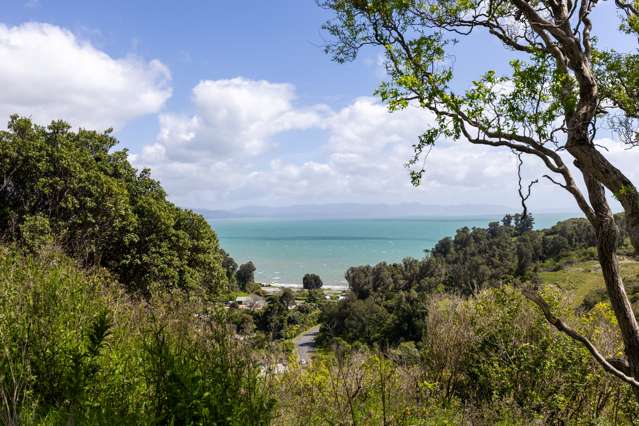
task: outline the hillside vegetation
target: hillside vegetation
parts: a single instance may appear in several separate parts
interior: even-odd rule
[[[274,400],[266,393],[248,349],[226,332],[223,312],[198,298],[187,298],[183,292],[169,292],[154,296],[153,301],[137,301],[130,298],[105,270],[83,271],[68,256],[51,249],[27,255],[11,247],[0,247],[0,423],[8,425],[27,424],[102,424],[106,425],[145,424],[267,424],[272,415]]]
[[[350,268],[346,273],[350,291],[347,297],[339,303],[326,306],[322,316],[323,323],[321,340],[327,343],[337,338],[352,342],[357,341],[368,344],[395,345],[404,341],[422,341],[425,331],[430,295],[443,294],[466,297],[478,295],[484,289],[506,285],[518,286],[524,283],[539,285],[545,282],[558,285],[565,290],[578,290],[573,302],[580,304],[585,296],[603,283],[601,275],[592,274],[582,277],[573,265],[582,261],[592,261],[596,258],[594,232],[585,219],[569,219],[544,230],[532,230],[532,218],[528,218],[524,227],[522,218],[506,216],[503,221],[490,223],[487,228],[460,228],[455,236],[441,239],[424,259],[407,258],[400,263],[359,266]],[[582,280],[586,280],[569,288],[568,280]],[[630,268],[631,262],[627,260],[625,268]],[[621,215],[617,220],[623,222]]]
[[[215,233],[201,216],[173,205],[147,171],[137,172],[109,134],[73,129],[61,121],[44,128],[16,116],[0,134],[0,422],[7,425],[130,424],[296,425],[561,424],[615,424],[636,422],[639,410],[631,389],[603,371],[582,346],[549,326],[540,311],[520,293],[521,286],[536,286],[555,312],[595,343],[607,358],[621,358],[623,348],[595,259],[593,230],[584,219],[571,219],[546,230],[532,230],[532,216],[509,216],[484,228],[461,228],[453,237],[441,239],[423,259],[407,259],[400,263],[356,266],[345,272],[350,289],[342,300],[327,300],[318,282],[311,289],[268,295],[254,281],[255,264],[239,265],[219,247]],[[300,368],[290,338],[319,322],[321,351],[310,364]],[[622,270],[632,302],[639,300],[639,266],[621,240]],[[249,308],[227,301],[239,291],[261,293],[264,307]]]

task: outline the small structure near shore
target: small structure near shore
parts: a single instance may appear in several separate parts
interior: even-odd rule
[[[242,309],[246,309],[255,310],[264,308],[266,305],[266,299],[263,297],[256,294],[251,294],[247,296],[239,296],[235,299],[235,303]]]

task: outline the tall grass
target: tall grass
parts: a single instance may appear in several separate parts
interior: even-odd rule
[[[257,424],[269,424],[274,406],[248,350],[227,331],[223,312],[212,309],[196,295],[158,293],[145,301],[131,299],[107,273],[100,270],[85,272],[58,251],[48,248],[36,255],[20,253],[17,249],[0,246],[0,423],[9,425],[26,424]]]

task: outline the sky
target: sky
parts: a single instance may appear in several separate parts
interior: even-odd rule
[[[417,189],[411,185],[405,165],[417,136],[426,129],[431,116],[414,107],[391,115],[372,93],[385,76],[379,51],[365,49],[354,63],[336,64],[322,50],[329,37],[320,27],[331,15],[312,0],[245,0],[241,1],[151,0],[72,1],[68,0],[4,0],[0,13],[0,119],[4,123],[13,112],[28,116],[41,125],[60,118],[77,127],[96,129],[113,128],[122,148],[129,150],[131,162],[138,168],[148,167],[166,189],[170,199],[180,206],[204,209],[227,209],[244,206],[355,202],[359,203],[490,204],[517,206],[515,158],[508,152],[461,143],[442,143],[434,149],[427,161],[425,183]],[[489,69],[505,70],[509,58],[494,39],[481,35],[454,48],[456,83],[461,87]],[[533,211],[574,211],[577,207],[564,191],[546,182],[538,184],[529,203]],[[606,1],[595,14],[601,46],[626,50],[631,42],[614,31],[619,19]],[[608,157],[636,180],[637,151],[627,151],[609,135],[599,141],[608,148]],[[533,160],[526,163],[526,178],[538,178],[544,170]]]

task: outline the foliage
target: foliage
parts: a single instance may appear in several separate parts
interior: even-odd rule
[[[278,294],[268,296],[267,301],[267,306],[262,310],[254,313],[254,317],[256,330],[265,333],[272,340],[286,339],[291,338],[305,329],[316,324],[318,312],[317,303],[308,301],[296,303],[296,294],[290,289],[284,289]]]
[[[359,341],[368,344],[377,343],[395,345],[403,341],[422,341],[428,301],[432,294],[444,292],[466,296],[475,295],[484,289],[534,278],[542,262],[554,265],[568,253],[592,246],[594,242],[593,230],[584,219],[571,219],[559,223],[547,230],[518,232],[516,225],[520,222],[507,215],[501,223],[491,222],[487,228],[460,228],[453,238],[447,237],[437,242],[427,257],[421,260],[407,259],[400,263],[353,267],[348,270],[345,276],[352,294],[338,303],[324,306],[321,318],[322,325],[320,341],[325,344],[338,337],[349,342]]]
[[[637,384],[639,377],[639,328],[627,298],[619,271],[617,249],[622,239],[606,194],[611,193],[623,207],[625,228],[635,252],[639,254],[639,192],[629,177],[612,163],[596,139],[601,120],[606,118],[625,144],[636,147],[639,97],[639,55],[631,49],[627,53],[600,49],[595,34],[602,29],[610,29],[610,23],[595,12],[602,2],[574,2],[570,0],[536,1],[460,0],[323,0],[319,4],[333,12],[333,17],[323,26],[333,38],[325,50],[338,62],[353,60],[364,47],[373,46],[383,53],[388,80],[379,85],[377,93],[392,112],[414,106],[428,113],[432,123],[413,145],[413,155],[407,162],[413,184],[419,185],[424,175],[424,162],[435,144],[442,141],[457,141],[509,150],[519,157],[518,190],[522,205],[524,222],[528,221],[526,201],[536,180],[523,189],[521,169],[523,155],[541,160],[547,173],[543,176],[569,193],[596,232],[598,257],[623,341],[628,375],[608,364],[607,369],[627,383]],[[510,71],[501,72],[487,68],[460,91],[454,68],[455,45],[462,40],[477,41],[478,34],[487,35],[499,43],[510,64]],[[636,1],[617,0],[611,5],[620,15],[620,31],[636,36],[639,32],[639,8]],[[471,257],[457,272],[463,276],[468,266],[480,275],[466,279],[466,293],[475,294],[493,270],[479,268]],[[516,248],[520,258],[518,274],[522,276],[533,259],[526,244]],[[562,250],[566,240],[559,238],[551,240],[553,250]],[[581,188],[576,182],[583,180]]]
[[[236,280],[240,290],[245,291],[247,290],[249,286],[255,282],[254,275],[256,268],[252,261],[242,264],[239,268],[236,273]]]
[[[42,215],[26,216],[24,220],[19,226],[19,240],[25,249],[34,253],[36,253],[45,247],[53,243],[53,237],[51,234],[51,228],[48,219]]]
[[[549,328],[540,312],[513,287],[505,286],[481,291],[476,297],[466,299],[450,295],[434,296],[428,303],[424,339],[416,344],[409,342],[387,350],[350,347],[339,343],[303,370],[292,369],[279,379],[280,412],[276,424],[521,424],[629,424],[639,411],[630,388],[618,383],[595,364],[586,350],[566,336]],[[622,347],[615,330],[615,320],[609,305],[599,304],[589,315],[577,317],[562,306],[570,306],[556,289],[549,287],[543,293],[563,318],[567,318],[601,348],[607,356],[614,356]]]
[[[302,281],[303,283],[303,288],[309,290],[320,289],[323,285],[323,283],[319,275],[315,274],[305,274]]]
[[[602,302],[609,302],[609,298],[607,292],[605,291],[605,287],[591,289],[585,296],[580,306],[584,311],[589,312]],[[639,282],[635,276],[635,281],[627,280],[626,289],[630,303],[632,304],[635,315],[639,312]]]
[[[103,271],[88,273],[79,270],[73,262],[58,252],[47,250],[39,256],[21,254],[16,249],[0,246],[0,422],[6,424],[268,424],[274,407],[246,347],[228,333],[222,313],[209,309],[194,296],[187,298],[181,293],[156,295],[148,302],[134,300],[122,292],[118,284]]]
[[[0,132],[0,235],[6,240],[21,240],[28,246],[39,246],[52,235],[66,252],[87,266],[99,265],[111,270],[129,290],[147,293],[152,285],[185,289],[202,288],[214,294],[227,289],[228,280],[221,265],[222,257],[216,236],[202,216],[179,208],[167,201],[165,193],[157,181],[151,179],[148,169],[138,173],[127,160],[127,151],[112,151],[117,142],[110,134],[84,130],[73,131],[69,125],[61,121],[52,122],[48,127],[35,126],[29,119],[12,116],[7,130]]]
[[[224,269],[228,281],[232,288],[236,283],[236,274],[238,270],[238,266],[235,260],[224,250],[220,248],[220,251],[223,257],[221,265]]]

